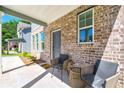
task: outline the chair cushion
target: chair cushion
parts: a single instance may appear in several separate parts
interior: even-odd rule
[[[116,74],[118,65],[119,64],[115,63],[104,61],[103,60],[101,61],[95,76],[98,76],[104,79],[106,79]]]
[[[60,54],[59,61],[60,64],[63,64],[65,60],[66,60],[70,57],[66,54]]]
[[[92,87],[97,88],[101,88],[105,87],[105,80],[100,77],[96,76],[95,76],[94,80],[92,84]],[[96,77],[97,77],[97,78],[96,79]]]
[[[86,74],[85,76],[84,74],[82,78],[87,81],[88,81],[91,85],[94,80],[94,75],[92,74]]]
[[[103,82],[108,78],[116,74],[117,69],[118,65],[117,63],[114,63],[106,61],[101,60],[101,61],[98,68],[94,78],[93,85],[92,83],[93,87],[95,84],[95,87],[103,87]],[[100,86],[100,84],[101,84],[101,85]]]

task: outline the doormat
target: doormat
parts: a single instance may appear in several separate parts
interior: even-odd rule
[[[50,68],[52,66],[48,64],[42,64],[41,66],[46,69]]]

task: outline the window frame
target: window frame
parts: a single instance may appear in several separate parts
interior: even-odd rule
[[[77,19],[78,17],[78,44],[93,44],[94,42],[94,9],[92,8],[90,9],[89,9],[80,13],[79,12]],[[85,29],[90,28],[91,26],[93,30],[92,34],[93,32],[92,38],[92,42],[80,42],[80,31],[81,29]],[[92,9],[92,25],[83,27],[80,28],[80,17],[79,16],[87,12],[91,11]],[[86,19],[85,18],[85,20],[86,20]]]

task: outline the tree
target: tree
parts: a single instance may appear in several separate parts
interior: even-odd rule
[[[17,27],[18,21],[13,20],[5,23],[2,23],[2,48],[5,48],[6,47],[6,43],[5,39],[8,39],[17,38]]]

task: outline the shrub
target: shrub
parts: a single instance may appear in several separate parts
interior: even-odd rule
[[[19,55],[19,56],[28,58],[32,60],[33,62],[36,58],[29,53],[25,52],[24,52],[20,54]]]
[[[31,56],[31,54],[26,52],[21,53],[19,56],[26,57],[26,58],[30,58]]]

